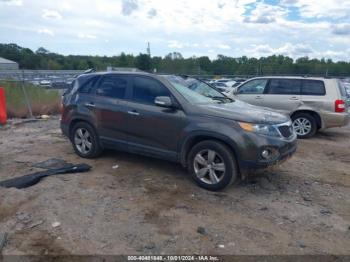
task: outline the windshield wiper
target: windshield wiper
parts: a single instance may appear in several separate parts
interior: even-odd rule
[[[209,96],[211,99],[216,100],[222,101],[229,100],[231,102],[235,102],[235,100],[231,98],[222,96],[223,97],[219,96]]]

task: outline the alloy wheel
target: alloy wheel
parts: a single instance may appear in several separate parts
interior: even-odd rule
[[[91,136],[88,130],[84,128],[78,128],[75,133],[74,139],[74,143],[79,152],[83,154],[87,154],[91,151],[92,147],[92,141]]]
[[[295,119],[293,123],[293,127],[295,131],[298,136],[303,136],[307,135],[311,132],[312,128],[312,123],[306,118],[300,117],[302,118],[299,118]]]
[[[200,151],[195,157],[194,160],[194,170],[197,177],[203,182],[207,184],[211,184],[211,185],[219,183],[224,177],[226,169],[225,164],[222,157],[216,152],[213,150],[208,149]]]

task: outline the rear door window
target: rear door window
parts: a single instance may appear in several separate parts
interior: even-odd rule
[[[154,105],[155,98],[158,96],[171,96],[169,90],[163,85],[157,81],[153,79],[146,77],[141,77],[135,76],[133,82],[133,93],[132,100],[140,103]]]
[[[271,79],[269,85],[269,87],[266,93],[268,94],[285,95],[300,95],[301,91],[301,80],[295,79]]]
[[[128,78],[124,76],[107,76],[103,77],[97,89],[96,90],[96,95],[112,98],[119,99],[124,99],[125,97],[128,84]]]
[[[255,79],[257,80],[252,80],[246,83],[239,88],[238,93],[239,94],[263,94],[267,83],[269,81],[266,79]]]
[[[303,80],[302,91],[302,95],[307,95],[320,96],[324,96],[326,93],[324,82],[319,80]]]

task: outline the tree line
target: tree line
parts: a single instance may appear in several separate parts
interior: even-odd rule
[[[15,44],[0,44],[0,57],[12,60],[18,62],[21,69],[44,70],[85,70],[91,68],[98,70],[106,70],[107,66],[116,67],[132,67],[151,72],[181,74],[198,75],[261,75],[272,74],[315,75],[344,76],[350,76],[350,62],[341,61],[335,62],[330,59],[311,59],[307,57],[302,57],[295,60],[289,57],[281,55],[276,55],[258,58],[249,58],[245,56],[235,58],[222,55],[218,55],[216,59],[211,60],[207,56],[184,58],[181,53],[175,52],[170,53],[164,57],[156,56],[151,57],[146,54],[135,55],[122,53],[114,56],[99,56],[63,55],[51,52],[41,46],[35,52],[28,48],[21,47]]]

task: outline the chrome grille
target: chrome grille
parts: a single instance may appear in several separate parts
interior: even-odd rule
[[[281,125],[283,126],[278,126],[278,128],[281,134],[284,138],[290,138],[293,134],[293,127],[291,126],[285,125]]]

